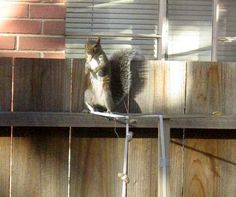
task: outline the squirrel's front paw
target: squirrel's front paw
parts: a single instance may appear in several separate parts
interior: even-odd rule
[[[91,112],[87,109],[84,109],[83,108],[82,113],[88,113]]]
[[[106,113],[112,113],[112,111],[111,110],[107,110]]]
[[[90,112],[94,112],[95,111],[93,107],[89,104],[86,102],[85,103]]]

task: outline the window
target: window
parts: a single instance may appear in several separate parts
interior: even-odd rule
[[[236,4],[235,0],[144,0],[67,0],[66,35],[66,57],[71,58],[84,58],[84,47],[87,37],[92,36],[101,35],[103,48],[108,55],[117,50],[123,48],[134,48],[138,50],[148,59],[156,59],[165,53],[166,60],[186,60],[209,61],[213,60],[232,61],[236,61]],[[163,27],[167,27],[167,31],[163,31]],[[167,18],[167,23],[163,20],[166,16]]]
[[[121,48],[137,48],[143,55],[149,59],[153,59],[157,57],[158,35],[158,0],[86,0],[67,0],[66,35],[67,33],[66,42],[66,56],[70,58],[77,58],[84,57],[84,45],[88,36],[93,36],[100,35],[103,37],[102,42],[103,48],[108,55]]]
[[[199,60],[204,61],[206,60],[211,61],[212,33],[212,0],[168,0],[168,12],[169,28],[168,51],[168,59],[173,60]]]
[[[217,54],[218,60],[225,61],[236,61],[236,1],[234,0],[218,0],[219,2],[219,14],[218,29],[217,36],[218,34],[217,50]]]

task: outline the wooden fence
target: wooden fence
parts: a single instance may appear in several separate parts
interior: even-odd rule
[[[0,58],[0,179],[0,197],[121,197],[121,182],[117,177],[117,173],[122,171],[124,140],[124,128],[115,128],[117,123],[111,121],[106,125],[96,121],[90,124],[85,125],[87,115],[81,115],[77,126],[60,124],[60,113],[70,114],[66,118],[72,118],[73,114],[81,111],[83,107],[84,76],[83,60],[12,59],[8,58]],[[236,197],[235,179],[236,169],[236,133],[235,129],[236,99],[236,63],[188,62],[168,62],[148,61],[146,66],[148,71],[145,76],[145,82],[140,90],[130,101],[130,112],[146,112],[153,113],[162,112],[168,116],[194,116],[199,114],[203,116],[218,115],[229,118],[224,123],[227,127],[222,126],[217,129],[221,124],[220,119],[216,123],[215,129],[204,129],[199,120],[192,118],[185,121],[192,129],[187,129],[176,121],[171,132],[170,157],[170,180],[171,196],[176,197],[186,196],[209,197]],[[133,128],[134,138],[130,143],[129,152],[129,174],[128,197],[158,197],[158,155],[157,128]],[[17,113],[13,120],[8,118],[9,112]],[[42,113],[38,119],[31,117],[38,113]],[[119,134],[119,138],[115,136],[115,131]],[[53,121],[49,113],[53,114]],[[203,123],[207,127],[207,120]],[[150,125],[156,125],[152,121]],[[199,122],[199,130],[196,122]],[[50,124],[51,120],[55,125]]]

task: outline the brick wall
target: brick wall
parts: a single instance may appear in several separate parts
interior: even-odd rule
[[[64,58],[65,42],[64,31],[65,33],[65,9],[64,0],[0,0],[0,57],[14,57],[57,58]]]

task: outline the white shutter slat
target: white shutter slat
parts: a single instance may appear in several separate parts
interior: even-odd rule
[[[128,14],[120,13],[114,14],[113,12],[112,17],[112,19],[134,19],[148,20],[152,20],[156,21],[157,16],[158,17],[156,13],[154,14],[150,14],[150,13],[146,15],[140,14]],[[90,13],[72,12],[67,12],[67,19],[76,18],[74,19],[81,20],[81,18],[87,18],[91,19],[91,15]],[[111,19],[111,14],[107,13],[96,13],[96,19],[94,20],[102,19],[106,19],[110,17]]]
[[[84,43],[86,40],[86,35],[96,34],[98,33],[102,34],[106,32],[102,39],[103,48],[107,50],[105,51],[109,54],[116,49],[127,48],[137,48],[144,54],[148,55],[150,59],[155,58],[157,52],[156,50],[158,41],[153,37],[148,36],[158,34],[158,0],[149,0],[145,1],[141,0],[91,0],[87,1],[83,0],[67,0],[66,31],[67,36],[66,43],[66,56],[69,57],[73,54],[74,57],[77,53],[79,57],[84,57]],[[127,36],[116,39],[111,36],[105,37],[110,34],[119,36],[125,34]],[[134,35],[140,35],[146,40],[135,39]],[[127,37],[128,34],[131,37]],[[146,34],[148,38],[145,38]]]
[[[152,25],[155,26],[156,24],[156,20],[151,20],[133,19],[115,19],[117,20],[107,18],[100,20],[102,19],[93,19],[95,20],[88,19],[84,20],[85,22],[90,21],[94,23],[95,24],[92,26],[97,27],[94,25],[104,24],[116,24],[118,25],[123,24],[134,25],[138,25],[142,24],[142,26]],[[69,28],[70,24],[75,25],[75,24],[78,25],[83,22],[80,20],[82,19],[74,18],[68,18],[67,21],[69,23],[68,26]],[[91,27],[91,24],[87,24],[90,25]]]
[[[92,14],[94,13],[101,14],[105,13],[110,14],[110,17],[112,17],[112,14],[131,14],[129,15],[135,14],[139,14],[143,15],[147,14],[148,15],[152,15],[157,16],[156,11],[157,10],[141,9],[96,9],[82,8],[69,8],[67,9],[68,13],[89,13],[92,15],[89,17],[93,17]]]
[[[131,3],[113,4],[99,4],[85,3],[83,4],[75,2],[76,3],[67,3],[67,7],[70,8],[91,8],[95,10],[104,9],[114,9],[112,10],[119,9],[142,9],[153,10],[156,8],[153,6],[157,5],[155,3],[151,3],[139,4]]]
[[[195,6],[199,7],[201,6],[205,6],[209,7],[212,6],[212,2],[211,1],[199,0],[194,1],[194,5],[193,2],[193,0],[168,0],[168,6],[171,5],[182,5],[180,6],[186,5],[184,6],[188,5],[192,7],[193,8]]]

